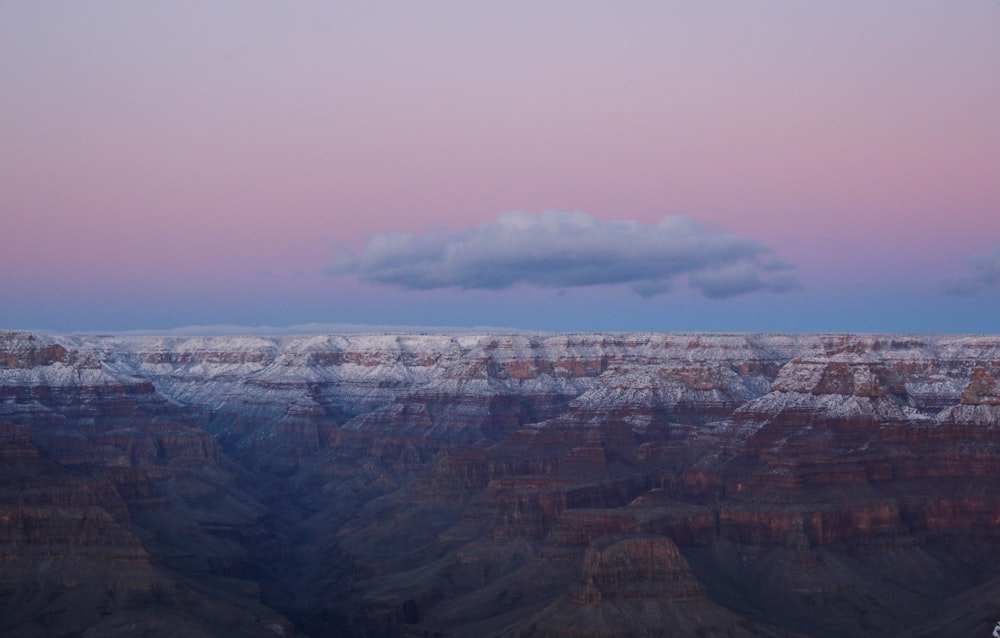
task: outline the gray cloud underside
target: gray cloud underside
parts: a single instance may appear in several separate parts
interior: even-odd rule
[[[669,291],[677,279],[686,276],[687,284],[708,297],[721,299],[757,291],[785,292],[797,287],[791,266],[775,261],[771,250],[756,240],[731,234],[706,230],[688,216],[668,216],[654,226],[631,221],[605,221],[583,213],[552,212],[536,215],[525,213],[502,213],[495,222],[461,232],[421,236],[399,233],[386,233],[373,236],[358,256],[344,256],[326,268],[333,275],[356,274],[363,281],[412,289],[455,288],[497,290],[523,284],[547,288],[562,288],[601,285],[627,285],[643,297]]]
[[[955,296],[972,296],[993,288],[1000,286],[1000,245],[996,245],[991,253],[970,257],[966,262],[964,272],[958,274],[939,282],[938,289],[943,294]]]

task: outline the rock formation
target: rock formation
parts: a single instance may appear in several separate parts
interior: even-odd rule
[[[383,335],[183,338],[58,336],[0,332],[0,635],[79,635],[532,636],[781,636],[988,635],[1000,609],[1000,338],[971,336],[600,334],[526,335]]]

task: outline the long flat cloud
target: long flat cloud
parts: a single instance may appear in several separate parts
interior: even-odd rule
[[[956,296],[973,296],[992,288],[1000,286],[1000,245],[996,245],[991,252],[970,257],[966,261],[964,271],[939,282],[938,289],[940,293]]]
[[[551,211],[539,215],[517,212],[501,213],[495,222],[458,232],[433,235],[385,233],[372,236],[359,255],[343,256],[325,269],[332,275],[356,274],[362,281],[418,290],[444,288],[500,290],[517,285],[558,288],[604,285],[625,285],[644,297],[669,291],[680,278],[707,297],[720,299],[758,291],[784,292],[797,287],[791,267],[774,259],[773,250],[754,239],[706,229],[687,216],[666,216],[655,226],[632,221],[605,221],[584,213]]]

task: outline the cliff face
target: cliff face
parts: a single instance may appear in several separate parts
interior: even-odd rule
[[[224,456],[218,443],[177,405],[158,393],[149,380],[101,361],[100,355],[39,335],[0,332],[0,618],[0,633],[6,636],[128,636],[174,632],[197,636],[275,635],[269,625],[292,628],[291,622],[256,600],[256,582],[237,579],[240,564],[247,562],[247,549],[225,537],[266,514],[250,495],[233,495],[234,476],[223,468]]]
[[[0,332],[0,590],[0,633],[14,635],[163,633],[174,622],[196,635],[430,636],[845,635],[986,635],[999,611],[992,593],[1000,590],[1000,338],[809,335],[595,334],[475,336],[397,335],[184,338],[67,337]]]

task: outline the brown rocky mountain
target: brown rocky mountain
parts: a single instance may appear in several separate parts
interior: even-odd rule
[[[385,335],[181,338],[56,336],[0,332],[0,634],[7,636],[511,636],[988,636],[1000,612],[1000,336],[569,334],[559,335]]]

